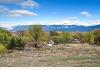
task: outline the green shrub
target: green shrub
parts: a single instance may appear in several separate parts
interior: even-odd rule
[[[55,44],[57,44],[64,43],[64,39],[62,37],[58,36],[54,36],[50,39],[53,40]]]
[[[5,53],[7,50],[7,48],[1,44],[0,45],[0,54],[3,53]]]
[[[12,48],[19,47],[20,48],[24,48],[25,44],[24,40],[20,37],[13,36],[11,39],[9,46]]]
[[[0,44],[2,44],[7,48],[9,48],[9,44],[11,39],[12,33],[9,31],[4,29],[0,29]]]

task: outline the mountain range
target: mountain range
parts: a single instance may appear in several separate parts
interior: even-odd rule
[[[42,25],[44,31],[48,32],[49,31],[59,31],[72,32],[78,32],[76,31],[81,32],[87,32],[95,30],[100,29],[100,25],[89,26],[85,26],[79,25],[81,26],[77,25]],[[15,26],[10,30],[14,32],[19,31],[23,31],[28,30],[30,26],[28,25],[17,25],[19,26]]]

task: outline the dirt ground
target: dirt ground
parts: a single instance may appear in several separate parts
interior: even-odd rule
[[[13,52],[11,53],[7,53],[3,55],[0,55],[0,66],[3,67],[52,67],[50,66],[55,67],[99,67],[100,65],[100,46],[96,46],[87,44],[64,44],[66,45],[62,44],[57,45],[56,47],[52,48],[45,48],[37,49],[33,48],[32,51],[22,51],[21,49],[18,53],[18,50],[13,50]]]

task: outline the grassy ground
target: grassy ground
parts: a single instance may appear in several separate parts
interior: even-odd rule
[[[50,66],[59,67],[57,66],[70,67],[80,67],[78,66],[85,67],[83,66],[88,67],[99,67],[100,65],[100,47],[98,46],[94,46],[87,44],[68,44],[64,45],[58,44],[60,45],[56,45],[58,46],[54,48],[48,48],[36,49],[34,48],[32,52],[28,51],[19,51],[19,54],[17,50],[13,50],[13,52],[8,54],[3,55],[5,56],[0,56],[0,64],[1,68],[3,66],[7,67],[5,66],[18,67],[31,67],[35,66],[39,67],[42,66],[40,67],[48,66],[46,67]]]

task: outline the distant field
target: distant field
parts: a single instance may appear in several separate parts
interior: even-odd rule
[[[69,67],[77,67],[81,66],[82,68],[82,66],[89,67],[99,67],[100,65],[100,46],[94,46],[87,44],[68,44],[62,45],[64,44],[58,44],[60,45],[56,45],[58,46],[54,48],[45,48],[37,49],[33,48],[33,51],[19,51],[19,54],[17,50],[13,50],[13,52],[8,54],[0,55],[0,66],[3,67],[1,66],[7,67],[5,66],[18,67],[29,67],[33,66],[32,67],[36,66],[40,67],[47,66],[52,66],[56,67],[60,66]]]

